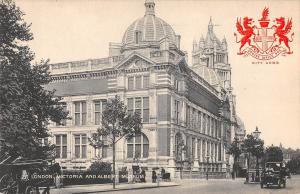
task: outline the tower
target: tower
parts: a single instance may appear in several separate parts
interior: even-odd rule
[[[229,89],[231,86],[231,68],[228,62],[227,44],[225,36],[222,41],[215,35],[214,30],[214,26],[211,16],[208,25],[206,37],[201,36],[198,46],[194,41],[193,48],[192,57],[193,61],[192,62],[193,66],[200,66],[204,65],[213,70],[217,73],[220,79],[222,87],[225,89]]]

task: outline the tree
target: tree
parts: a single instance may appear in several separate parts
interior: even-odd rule
[[[283,153],[281,149],[279,148],[281,147],[275,146],[269,146],[271,147],[267,147],[266,150],[265,154],[266,162],[279,162],[283,161]]]
[[[102,115],[101,127],[97,129],[97,131],[89,140],[91,145],[98,148],[107,145],[111,145],[113,149],[113,188],[115,188],[115,175],[116,177],[115,168],[115,146],[117,142],[121,139],[126,136],[130,137],[141,132],[142,125],[141,120],[140,114],[136,113],[132,114],[127,114],[127,109],[123,103],[117,95],[115,98],[109,100],[104,111]]]
[[[250,154],[251,154],[256,157],[256,177],[260,176],[259,175],[259,160],[264,154],[264,141],[259,138],[255,138],[252,134],[248,134],[246,138],[245,140],[244,138],[243,151],[249,154],[248,158],[250,158]],[[249,163],[248,164],[249,166]]]
[[[228,153],[232,155],[233,155],[234,160],[233,169],[233,178],[237,177],[236,176],[236,172],[237,162],[239,158],[239,157],[241,154],[241,148],[240,150],[238,139],[235,137],[233,142],[231,143]]]
[[[287,167],[291,173],[298,174],[300,173],[300,156],[296,157],[295,157],[288,161],[286,167],[287,165]]]
[[[46,158],[53,149],[53,145],[42,145],[40,140],[49,136],[47,127],[50,120],[58,123],[67,118],[67,114],[59,105],[60,98],[54,97],[54,91],[47,91],[42,86],[48,84],[51,80],[48,70],[48,61],[40,61],[39,63],[31,64],[34,59],[34,54],[25,43],[33,39],[33,35],[30,31],[30,25],[26,23],[23,19],[24,14],[14,3],[9,0],[2,0],[0,4],[0,108],[1,112],[0,117],[0,136],[3,139],[1,151],[8,152],[11,156],[16,157],[20,156],[31,159],[38,158]]]

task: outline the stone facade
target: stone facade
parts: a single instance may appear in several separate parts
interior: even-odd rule
[[[232,93],[229,73],[223,81],[218,74],[208,66],[197,68],[197,62],[191,68],[187,63],[185,52],[180,50],[180,36],[175,34],[171,26],[155,15],[155,2],[146,0],[145,5],[146,11],[144,16],[130,25],[124,34],[122,43],[111,43],[109,50],[110,56],[106,58],[50,64],[52,82],[44,88],[51,90],[56,88],[56,94],[63,97],[62,104],[72,118],[61,125],[54,123],[50,124],[52,140],[56,145],[57,160],[64,169],[87,169],[95,160],[112,161],[112,150],[111,146],[95,149],[89,145],[88,139],[101,124],[101,114],[108,99],[118,95],[128,108],[128,111],[140,111],[143,119],[142,135],[132,139],[124,138],[119,141],[116,146],[116,160],[118,168],[126,167],[130,170],[134,164],[143,167],[147,167],[149,171],[156,167],[163,167],[174,177],[178,176],[180,168],[194,173],[200,172],[204,174],[207,170],[214,173],[226,174],[230,169],[229,159],[226,151],[234,135],[234,126],[238,127],[235,118],[235,105]],[[207,74],[203,75],[204,70]]]

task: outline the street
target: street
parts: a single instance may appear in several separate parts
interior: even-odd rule
[[[177,182],[181,184],[179,186],[160,188],[143,189],[133,190],[128,190],[109,192],[104,193],[111,193],[134,194],[141,194],[139,193],[148,194],[181,194],[240,194],[296,194],[300,194],[300,175],[292,176],[292,178],[287,180],[286,188],[276,189],[278,188],[267,188],[261,189],[259,184],[244,184],[244,179],[231,180],[227,179],[213,180],[209,180],[207,181],[202,179],[200,180],[184,180]]]

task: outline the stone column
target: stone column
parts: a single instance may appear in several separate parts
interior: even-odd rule
[[[175,145],[175,133],[174,129],[169,130],[171,131],[170,138],[170,157],[171,159],[169,161],[169,166],[171,167],[175,167],[175,159],[174,155],[175,149],[174,151]]]
[[[202,161],[203,163],[203,154],[202,149],[203,149],[202,145],[203,143],[203,139],[200,139],[200,158],[199,158],[201,163]]]
[[[199,170],[199,166],[198,151],[198,139],[195,139],[195,154],[193,168],[194,171],[198,171]]]

